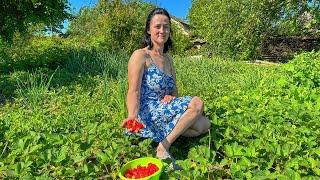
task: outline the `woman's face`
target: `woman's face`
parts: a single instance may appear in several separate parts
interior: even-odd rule
[[[168,39],[170,35],[170,24],[169,19],[167,16],[160,14],[154,15],[150,22],[150,28],[148,32],[148,35],[149,33],[151,37],[151,41],[156,44],[163,45]]]

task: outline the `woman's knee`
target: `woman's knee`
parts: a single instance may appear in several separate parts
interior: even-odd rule
[[[196,96],[194,97],[193,97],[189,105],[189,108],[194,110],[195,111],[199,114],[202,114],[204,108],[204,104],[201,98],[200,98]]]

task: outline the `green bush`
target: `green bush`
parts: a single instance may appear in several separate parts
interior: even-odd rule
[[[71,48],[72,48],[68,42],[59,37],[36,37],[38,38],[33,38],[26,41],[20,39],[14,44],[5,46],[6,51],[1,53],[2,60],[0,62],[1,63],[0,67],[0,71],[5,72],[16,70],[27,69],[41,67],[55,68],[70,59],[71,53]]]
[[[260,0],[234,0],[230,1],[208,0],[194,0],[189,15],[191,24],[194,28],[193,33],[198,36],[204,38],[214,53],[238,59],[255,58],[259,56],[258,52],[261,44],[267,37],[280,35],[282,36],[301,35],[306,35],[318,28],[320,23],[319,18],[320,3],[317,1],[312,2],[302,1],[298,3],[293,0],[278,1]],[[312,19],[309,23],[306,19],[305,14],[309,14]]]
[[[139,1],[130,1],[124,2],[120,0],[114,1],[100,1],[98,5],[94,8],[81,10],[78,16],[71,22],[70,29],[71,37],[76,38],[78,42],[86,46],[104,49],[111,51],[120,51],[131,52],[138,47],[143,33],[146,17],[148,13],[154,6],[148,3],[143,3]]]
[[[117,0],[115,1],[100,1],[96,7],[92,8],[83,8],[71,23],[69,32],[74,43],[81,47],[92,47],[98,49],[102,49],[115,52],[119,51],[123,51],[130,53],[140,46],[140,44],[145,26],[147,15],[155,6],[148,3],[133,0],[124,2],[124,1]],[[183,34],[176,24],[172,23],[172,27],[174,32],[173,36],[174,46],[175,48],[173,52],[175,54],[180,54],[190,47],[190,40],[188,36]]]
[[[294,59],[294,60],[287,64],[284,68],[284,72],[288,75],[290,84],[291,83],[300,86],[304,86],[310,88],[319,88],[320,86],[320,52],[316,52],[312,51],[314,52],[304,53],[297,55]]]
[[[191,40],[189,36],[189,35],[183,33],[182,29],[178,28],[180,27],[172,21],[172,25],[173,37],[172,35],[173,44],[174,50],[173,48],[173,53],[177,55],[185,55],[186,51],[190,49],[191,47]]]
[[[195,28],[194,33],[199,36],[202,36],[208,43],[210,47],[215,54],[219,54],[230,57],[237,58],[245,58],[254,56],[255,50],[260,40],[260,33],[265,21],[260,21],[264,16],[263,11],[265,7],[264,3],[256,3],[259,1],[227,1],[229,2],[219,1],[198,0],[193,2],[191,10],[189,15],[191,23]],[[204,4],[209,4],[205,6]]]

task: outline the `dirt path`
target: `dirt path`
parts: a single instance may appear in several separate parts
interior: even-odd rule
[[[255,61],[248,61],[247,64],[263,65],[279,65],[282,63],[279,63],[267,61],[257,60],[253,60]]]

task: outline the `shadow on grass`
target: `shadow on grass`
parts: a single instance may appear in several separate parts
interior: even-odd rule
[[[13,100],[13,93],[16,88],[16,82],[9,77],[11,76],[5,75],[4,76],[0,76],[0,106],[2,103],[2,105]]]
[[[221,132],[225,131],[226,128],[221,126],[216,125],[212,125],[211,129],[210,130],[210,134],[206,133],[196,137],[186,137],[180,136],[172,145],[170,149],[170,151],[176,160],[184,160],[188,159],[189,151],[190,153],[191,149],[197,146],[205,146],[209,148],[209,140],[210,142],[210,150],[213,151],[221,151],[221,149],[216,149],[215,146],[215,142],[220,141],[224,138],[223,137],[220,133]],[[209,161],[215,161],[220,162],[223,157],[223,152],[219,152],[215,158]],[[171,173],[169,172],[163,171],[160,179],[166,180],[170,179],[169,174]],[[159,143],[153,142],[151,147],[156,148],[158,144]],[[216,133],[216,132],[220,132],[218,133],[220,134]]]
[[[65,49],[57,47],[51,47],[53,48],[49,48],[44,51],[38,51],[33,49],[28,51],[29,52],[19,52],[19,54],[12,54],[2,53],[0,57],[0,73],[3,74],[10,74],[16,71],[33,71],[40,68],[44,68],[55,69],[59,66],[63,66],[63,64],[72,58],[72,54],[74,53],[74,50],[70,49]],[[21,50],[24,51],[26,50]]]
[[[219,135],[216,133],[218,129],[222,129],[224,128],[216,125],[212,125],[211,129],[210,130],[210,134],[206,133],[196,137],[185,137],[181,136],[176,140],[172,146],[171,151],[178,160],[184,160],[188,158],[189,151],[193,148],[197,146],[207,146],[209,149],[209,143],[210,145],[210,150],[213,151],[218,151],[215,147],[214,143],[217,141],[220,141],[223,137]]]

